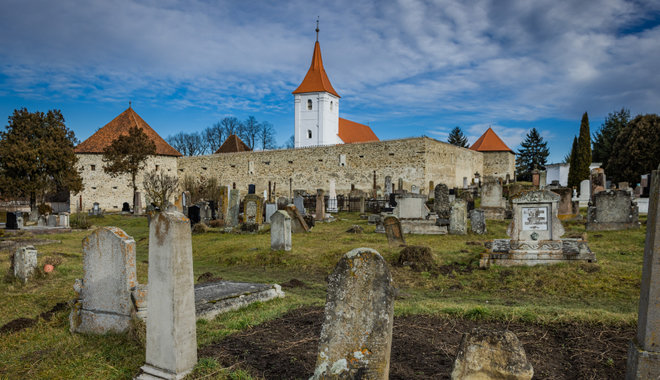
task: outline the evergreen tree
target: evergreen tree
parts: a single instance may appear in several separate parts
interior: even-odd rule
[[[136,181],[138,172],[144,168],[148,157],[156,154],[156,144],[147,136],[143,130],[137,127],[132,127],[129,131],[129,135],[121,135],[105,148],[103,154],[103,161],[107,163],[103,170],[112,177],[116,177],[125,174],[130,174],[133,191],[133,199],[135,199],[135,194],[137,191],[137,186]]]
[[[577,162],[578,157],[577,150],[579,145],[577,136],[574,136],[572,147],[568,163],[569,163],[568,184],[569,187],[578,186],[580,181],[576,181],[576,172],[572,168],[578,167]]]
[[[460,127],[458,126],[457,126],[453,128],[448,137],[448,143],[461,147],[468,148],[469,146],[468,142],[467,137],[465,137]]]
[[[613,146],[619,133],[630,121],[630,114],[629,110],[623,108],[619,111],[609,113],[601,127],[594,136],[593,141],[593,145],[592,160],[595,162],[601,162],[603,167],[607,166],[609,159],[613,154]]]
[[[531,181],[532,177],[532,171],[535,169],[544,169],[547,162],[547,158],[549,154],[547,144],[539,133],[536,128],[532,128],[525,138],[521,145],[522,148],[517,152],[516,164],[518,176],[518,179],[522,181]]]
[[[77,142],[74,133],[67,128],[64,122],[64,118],[59,110],[51,110],[46,113],[40,112],[30,112],[25,108],[18,110],[14,110],[5,131],[0,131],[0,196],[14,198],[29,197],[31,208],[34,208],[38,197],[42,200],[45,193],[65,190],[77,193],[83,189],[82,179],[76,167],[78,160],[74,152],[74,146]]]
[[[660,117],[655,114],[649,114],[645,115],[639,115],[622,128],[616,139],[612,149],[612,154],[605,169],[608,178],[615,182],[626,181],[632,184],[636,184],[640,182],[640,176],[657,169],[660,162]]]
[[[585,112],[582,117],[576,152],[576,156],[569,169],[569,176],[568,187],[578,187],[581,181],[589,178],[590,174],[589,166],[590,166],[592,157],[591,150],[591,138],[589,128],[588,114]]]

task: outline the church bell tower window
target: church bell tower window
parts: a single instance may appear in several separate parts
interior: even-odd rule
[[[309,140],[310,139],[312,138],[312,132],[311,130],[307,130],[307,134]]]
[[[313,106],[313,103],[311,99],[308,99],[307,102],[307,108],[308,110],[312,110]]]

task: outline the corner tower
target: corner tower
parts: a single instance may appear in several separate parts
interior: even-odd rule
[[[323,66],[320,45],[318,41],[318,20],[317,22],[317,38],[314,48],[311,65],[305,77],[299,87],[293,92],[295,105],[295,124],[294,137],[295,147],[342,144],[342,141],[339,136],[339,96],[332,86]]]

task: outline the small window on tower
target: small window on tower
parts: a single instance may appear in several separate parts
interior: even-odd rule
[[[332,100],[330,103],[330,111],[333,111],[333,108],[334,104]]]
[[[308,139],[311,139],[312,137],[312,132],[313,131],[309,130],[307,132]]]
[[[308,110],[312,110],[313,106],[312,101],[311,99],[308,99],[307,104],[307,108]]]

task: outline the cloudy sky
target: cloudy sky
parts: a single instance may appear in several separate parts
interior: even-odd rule
[[[341,116],[370,126],[382,140],[424,135],[445,141],[449,130],[459,125],[473,143],[490,125],[515,151],[529,129],[536,126],[549,143],[552,162],[559,162],[568,151],[584,111],[589,112],[592,133],[599,128],[608,113],[626,107],[634,114],[660,112],[660,1],[545,1],[342,1],[200,1],[144,0],[140,1],[2,0],[0,4],[0,115],[7,117],[20,106],[33,110],[62,109],[68,125],[82,141],[127,108],[130,99],[135,110],[164,137],[182,131],[199,131],[228,115],[243,119],[250,115],[274,124],[279,145],[293,134],[293,91],[302,80],[311,61],[316,16],[320,17],[320,38],[325,68],[341,99]]]

